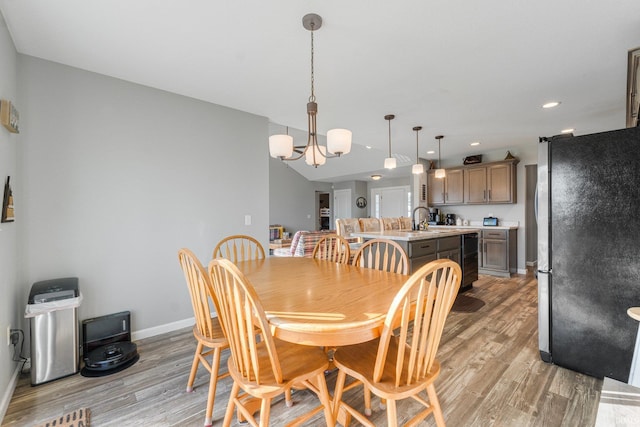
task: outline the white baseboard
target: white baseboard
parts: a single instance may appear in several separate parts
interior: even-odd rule
[[[21,363],[18,363],[11,378],[0,403],[0,421],[3,420],[7,410],[16,386],[22,365]]]
[[[181,320],[157,326],[136,331],[132,332],[132,341],[134,341],[154,336],[184,328],[193,326],[195,323],[195,317],[190,318]]]
[[[181,320],[161,325],[132,332],[132,340],[134,341],[189,327],[192,327],[195,323],[195,317]],[[16,386],[22,365],[21,363],[18,363],[7,387],[0,403],[0,421],[4,418]]]
[[[527,274],[527,269],[517,269],[518,274]]]

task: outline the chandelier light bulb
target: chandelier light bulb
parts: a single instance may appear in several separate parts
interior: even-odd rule
[[[290,135],[277,134],[269,137],[269,150],[271,157],[278,158],[282,159],[291,157],[293,153],[293,139]]]
[[[339,156],[343,154],[347,154],[351,151],[352,131],[345,129],[332,129],[327,132],[327,149],[329,153]]]

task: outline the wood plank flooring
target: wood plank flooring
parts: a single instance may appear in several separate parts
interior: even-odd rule
[[[537,283],[533,275],[517,275],[509,279],[481,275],[472,289],[463,295],[481,299],[486,304],[474,312],[452,312],[448,318],[438,355],[443,368],[436,386],[448,427],[464,426],[594,426],[602,384],[600,380],[542,362],[537,350]],[[2,426],[29,426],[84,406],[91,409],[91,426],[202,426],[204,419],[208,381],[205,369],[199,368],[194,393],[186,393],[185,388],[195,346],[190,328],[139,341],[138,345],[141,358],[135,365],[119,373],[100,378],[87,378],[76,375],[31,388],[28,375],[21,376]],[[271,420],[274,426],[283,425],[287,419],[316,405],[315,396],[305,390],[293,393],[294,408],[286,408],[282,399],[273,405]],[[214,425],[221,425],[231,383],[230,377],[219,382],[214,411]],[[416,407],[412,401],[406,400],[398,404],[398,412],[404,422]],[[374,399],[372,421],[379,425],[386,425],[386,415]],[[357,408],[363,408],[360,390],[354,389],[344,398]],[[309,424],[321,427],[324,423],[320,414]],[[336,377],[334,373],[328,375],[329,388],[333,389]],[[228,352],[224,351],[222,365],[226,367]],[[432,417],[423,425],[435,426]]]

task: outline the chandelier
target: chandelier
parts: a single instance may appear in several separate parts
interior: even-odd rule
[[[445,178],[446,174],[445,169],[443,169],[441,165],[440,148],[441,141],[444,136],[442,135],[438,135],[434,137],[437,139],[438,143],[438,169],[435,170],[434,177],[440,179]]]
[[[423,164],[419,162],[418,147],[418,134],[419,132],[422,128],[422,126],[416,126],[412,128],[416,133],[416,162],[417,163],[412,166],[412,173],[415,174],[422,174],[424,171],[424,166]]]
[[[294,146],[292,137],[288,135],[273,135],[269,137],[269,152],[272,157],[288,161],[301,159],[304,155],[306,164],[316,167],[325,164],[327,158],[339,157],[350,152],[352,132],[346,129],[332,129],[327,132],[327,146],[318,144],[316,118],[318,109],[314,89],[314,31],[321,29],[322,19],[318,14],[308,14],[303,17],[303,27],[311,32],[311,92],[307,105],[308,127],[308,138],[305,146]]]
[[[388,131],[389,151],[389,155],[384,161],[384,168],[389,169],[395,169],[396,167],[396,159],[392,156],[391,147],[391,122],[395,117],[395,115],[391,114],[389,114],[384,116],[385,120],[389,121],[388,122],[388,126],[389,130]]]

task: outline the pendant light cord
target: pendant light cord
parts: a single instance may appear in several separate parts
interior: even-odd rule
[[[391,158],[391,134],[390,125],[391,119],[388,119],[388,131],[389,149],[389,158]]]

